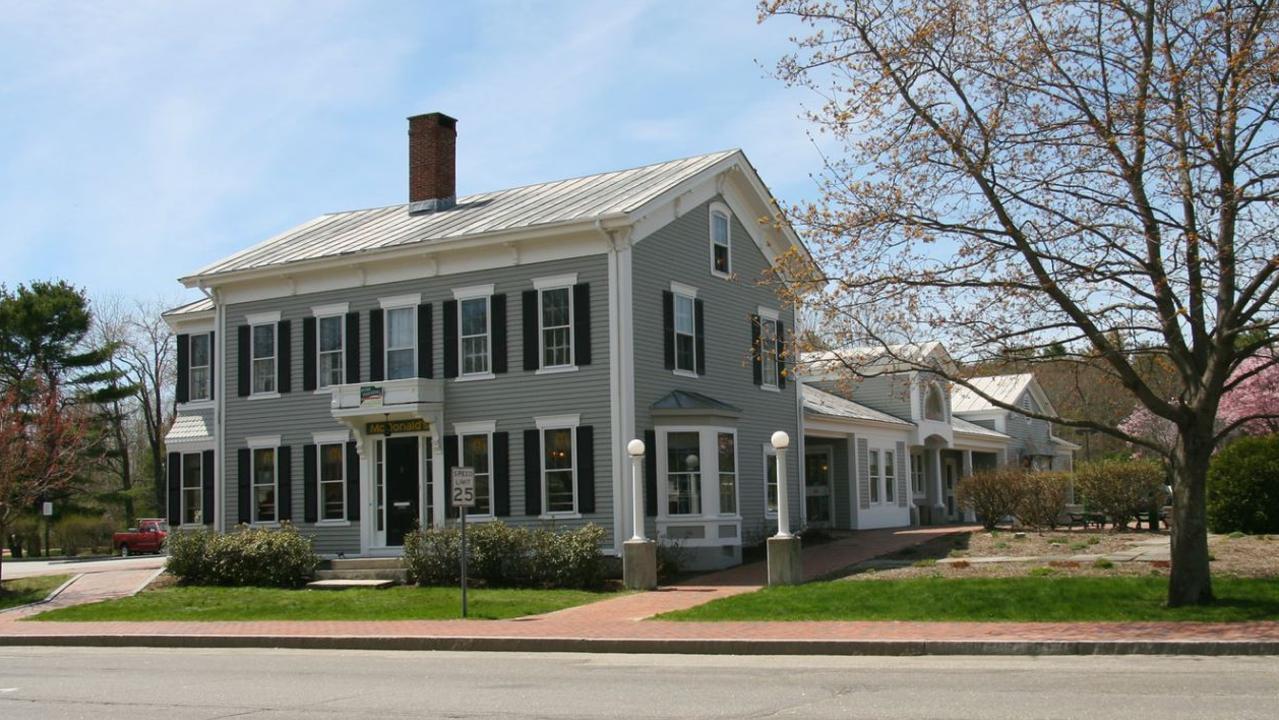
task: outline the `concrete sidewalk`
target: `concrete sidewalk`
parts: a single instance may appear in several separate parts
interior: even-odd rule
[[[940,623],[876,622],[672,622],[646,619],[655,615],[758,589],[765,571],[761,563],[710,574],[653,592],[633,594],[544,615],[501,621],[469,620],[361,622],[228,622],[80,623],[18,622],[0,617],[0,645],[77,645],[181,647],[265,647],[428,650],[474,650],[734,654],[871,654],[894,655],[951,654],[1279,654],[1279,623]],[[821,577],[866,560],[967,528],[932,528],[916,530],[871,531],[805,550],[804,563],[807,577]]]

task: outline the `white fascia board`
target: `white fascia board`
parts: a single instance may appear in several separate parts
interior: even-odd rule
[[[559,275],[534,278],[532,281],[533,287],[538,290],[569,287],[577,284],[578,273],[574,272]]]
[[[326,444],[345,443],[350,440],[350,429],[343,430],[316,432],[312,433],[313,444]]]
[[[249,325],[261,325],[277,323],[281,320],[281,312],[278,310],[246,314],[245,317],[245,323]]]
[[[545,416],[534,417],[535,424],[538,429],[544,429],[574,427],[580,425],[580,414],[563,414],[565,415]]]
[[[249,448],[254,449],[276,448],[281,445],[281,435],[273,435],[251,436],[245,438],[245,443]]]
[[[346,315],[349,311],[349,302],[343,302],[324,305],[314,306],[311,309],[313,317],[323,317],[339,315]]]
[[[486,298],[492,296],[495,290],[495,284],[489,283],[490,284],[476,285],[453,289],[452,293],[455,300],[461,300],[481,298]]]
[[[379,298],[379,306],[384,310],[418,306],[421,302],[421,293],[410,293],[401,295]]]
[[[460,422],[453,424],[454,434],[459,435],[490,434],[495,432],[496,428],[496,420],[490,420],[488,421]]]

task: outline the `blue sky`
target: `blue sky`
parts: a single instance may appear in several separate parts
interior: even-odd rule
[[[766,76],[798,27],[776,19],[758,26],[753,2],[335,2],[8,2],[0,13],[0,238],[4,251],[0,281],[10,285],[38,278],[63,277],[99,296],[185,298],[175,277],[324,212],[404,202],[407,191],[407,115],[439,110],[459,118],[458,191],[465,194],[655,162],[730,147],[742,147],[780,199],[788,203],[812,197],[820,159],[799,113],[816,99]]]

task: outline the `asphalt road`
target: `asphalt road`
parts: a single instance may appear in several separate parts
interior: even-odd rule
[[[55,648],[4,648],[0,650],[0,717],[6,720],[68,718],[355,718],[740,718],[980,718],[984,720],[1051,718],[1098,720],[1144,718],[1274,719],[1279,705],[1279,658],[1097,657],[1033,658],[873,658],[441,653],[269,650],[190,650]]]

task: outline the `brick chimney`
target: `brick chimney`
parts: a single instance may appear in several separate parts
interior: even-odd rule
[[[437,112],[409,117],[409,212],[413,214],[434,212],[451,208],[456,204],[455,159],[456,133],[456,119]]]

